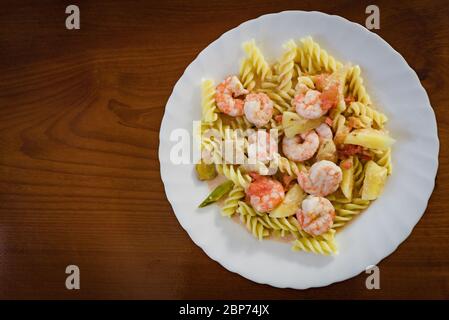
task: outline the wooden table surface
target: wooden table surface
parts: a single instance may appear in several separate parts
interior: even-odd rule
[[[228,271],[215,262],[193,243],[177,221],[165,196],[159,172],[158,153],[158,135],[165,104],[175,83],[186,67],[203,48],[226,31],[247,20],[263,14],[291,9],[316,10],[339,15],[364,25],[366,3],[358,1],[181,1],[74,1],[81,10],[81,29],[68,31],[65,27],[67,1],[2,1],[0,19],[0,298],[191,298],[256,298],[273,299],[354,298],[449,298],[449,148],[449,26],[447,1],[410,1],[404,2],[376,1],[381,13],[381,29],[375,31],[400,52],[417,73],[428,93],[437,118],[440,143],[439,170],[435,189],[426,212],[410,236],[395,252],[380,263],[381,290],[365,289],[366,274],[327,287],[300,291],[256,284]],[[65,267],[70,264],[77,264],[81,271],[81,289],[69,291],[65,287]]]

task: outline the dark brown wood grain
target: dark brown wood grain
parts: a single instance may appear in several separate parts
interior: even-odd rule
[[[376,1],[381,11],[381,30],[375,31],[400,52],[417,73],[428,93],[437,118],[440,143],[439,170],[435,189],[425,214],[407,240],[390,256],[381,262],[381,290],[365,289],[365,274],[327,287],[302,291],[275,288],[256,284],[228,271],[209,258],[193,243],[177,221],[165,196],[160,176],[158,158],[158,133],[165,105],[175,83],[186,67],[202,49],[224,32],[247,20],[263,14],[290,9],[316,10],[339,15],[364,25],[366,3],[357,1],[179,1],[74,1],[81,9],[81,30],[71,31],[65,29],[65,8],[68,1],[1,1],[0,22],[0,298],[191,298],[256,298],[273,299],[354,298],[449,298],[449,148],[449,26],[447,1]],[[81,291],[65,290],[65,266],[75,264],[81,268]]]

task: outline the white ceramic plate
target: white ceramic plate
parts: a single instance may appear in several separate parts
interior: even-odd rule
[[[301,289],[326,285],[353,277],[392,253],[408,236],[424,212],[433,189],[437,166],[439,145],[435,117],[427,95],[416,74],[408,65],[402,56],[377,35],[358,25],[338,16],[332,16],[318,12],[290,11],[266,15],[244,23],[223,35],[203,50],[187,68],[175,86],[167,104],[160,132],[159,154],[162,178],[167,196],[179,221],[195,243],[204,250],[206,254],[229,270],[258,283]],[[394,174],[389,178],[383,195],[352,223],[336,236],[340,252],[338,256],[328,257],[301,252],[292,252],[289,244],[272,241],[258,241],[240,225],[220,215],[218,206],[211,206],[198,211],[197,206],[209,192],[207,184],[199,182],[195,177],[193,165],[175,165],[170,162],[170,148],[175,144],[169,139],[171,131],[177,128],[192,130],[192,120],[200,120],[200,82],[202,78],[213,78],[217,83],[228,74],[237,74],[240,62],[244,55],[241,45],[244,41],[254,38],[270,62],[282,53],[282,44],[291,39],[297,40],[310,34],[323,48],[343,62],[348,61],[360,65],[367,89],[374,103],[390,117],[387,128],[397,141],[393,149]]]

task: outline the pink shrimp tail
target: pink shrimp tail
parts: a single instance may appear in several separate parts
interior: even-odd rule
[[[257,180],[261,178],[262,176],[255,172],[249,172],[249,174],[253,180]]]
[[[298,209],[296,212],[296,217],[300,225],[303,226],[304,222],[304,216],[302,210],[303,209]]]
[[[299,173],[297,179],[299,185],[303,190],[307,192],[310,188],[311,183],[309,177],[307,173],[303,171],[302,171],[300,172]]]
[[[234,99],[235,103],[236,115],[234,116],[242,116],[244,113],[244,101],[240,99]]]
[[[339,89],[337,84],[334,84],[328,88],[323,91],[321,95],[322,109],[324,110],[328,110],[336,106],[338,102]]]

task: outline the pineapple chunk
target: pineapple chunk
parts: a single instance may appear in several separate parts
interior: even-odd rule
[[[291,215],[295,214],[301,204],[303,199],[305,195],[303,191],[296,183],[287,193],[282,203],[272,211],[269,215],[271,217],[278,218],[291,216]]]
[[[324,117],[316,119],[307,119],[300,117],[297,113],[287,111],[282,114],[282,126],[284,130],[285,134],[288,138],[294,137],[295,135],[305,133],[317,127],[324,122]]]
[[[347,135],[344,141],[345,144],[350,144],[359,145],[368,148],[372,148],[374,149],[385,150],[387,149],[396,141],[387,134],[381,131],[373,129],[359,129],[351,132]]]
[[[340,187],[342,191],[342,192],[347,199],[352,199],[352,194],[354,183],[354,167],[352,159],[348,159],[341,162],[340,165],[342,172],[342,181]],[[348,168],[349,164],[351,166]]]
[[[361,196],[363,200],[374,200],[378,198],[382,191],[386,181],[387,175],[387,169],[378,165],[378,164],[371,160],[371,161],[367,162],[365,170],[365,176],[361,192]]]
[[[333,140],[324,140],[321,144],[317,152],[317,153],[316,157],[317,161],[324,160],[335,162],[337,161],[337,151],[336,146]]]

